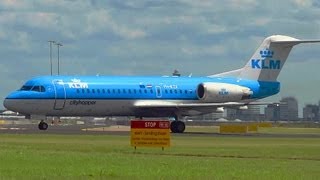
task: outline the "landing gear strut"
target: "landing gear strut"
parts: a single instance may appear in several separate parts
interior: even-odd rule
[[[183,133],[185,130],[185,123],[181,121],[177,120],[173,121],[172,121],[170,125],[170,130],[171,128],[172,133]]]
[[[49,125],[45,122],[43,121],[45,120],[41,120],[39,124],[38,125],[39,130],[47,130],[48,126]]]

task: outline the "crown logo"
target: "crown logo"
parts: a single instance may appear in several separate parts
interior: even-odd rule
[[[76,83],[80,83],[82,81],[79,79],[74,79],[76,78],[72,79],[71,78],[71,82]]]
[[[268,49],[264,49],[266,50],[261,50],[260,53],[261,57],[264,58],[272,58],[274,54],[274,52]]]

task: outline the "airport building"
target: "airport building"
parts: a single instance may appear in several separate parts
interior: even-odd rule
[[[188,119],[203,121],[210,121],[219,119],[223,117],[223,112],[215,112],[217,113],[212,113],[203,115],[195,116],[190,116]]]
[[[291,120],[296,121],[294,120],[299,120],[298,111],[298,101],[293,97],[285,97],[280,100],[280,120],[291,121]]]
[[[280,106],[278,105],[271,104],[269,105],[267,107],[266,106],[264,110],[265,112],[265,120],[271,121],[275,121],[280,120]]]
[[[315,121],[319,121],[320,119],[320,109],[319,105],[307,104],[303,109],[303,118],[304,120]]]
[[[265,110],[265,114],[264,116],[266,120],[272,121],[276,121],[280,120],[284,121],[299,120],[298,111],[298,101],[293,97],[285,97],[280,100],[280,104],[279,105],[271,104],[266,107],[265,106],[264,112]]]
[[[248,106],[248,109],[237,109],[229,108],[227,109],[226,118],[232,120],[238,119],[246,121],[257,121],[261,119],[260,112],[260,106]]]

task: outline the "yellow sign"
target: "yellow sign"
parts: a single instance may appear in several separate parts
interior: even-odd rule
[[[132,129],[131,132],[131,146],[140,147],[138,146],[151,147],[169,147],[170,145],[170,131],[166,129]]]
[[[272,123],[270,122],[262,122],[258,123],[258,126],[261,127],[269,128],[272,127]]]
[[[258,124],[254,123],[251,124],[250,122],[248,125],[247,123],[248,131],[253,132],[257,132],[258,130]]]
[[[170,147],[170,122],[168,121],[143,121],[139,120],[141,121],[131,121],[131,146],[138,147]]]
[[[220,125],[220,133],[247,133],[248,131],[248,126],[246,125],[230,124],[222,124],[224,125]]]

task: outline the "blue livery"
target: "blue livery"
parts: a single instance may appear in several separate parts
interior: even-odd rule
[[[185,129],[185,122],[178,120],[185,116],[200,115],[215,112],[223,112],[225,107],[237,108],[241,108],[252,105],[261,105],[270,104],[270,103],[255,101],[276,94],[280,91],[280,84],[277,80],[279,74],[293,46],[302,43],[313,43],[320,42],[320,40],[301,40],[287,36],[279,35],[274,35],[264,39],[262,43],[249,60],[244,67],[231,71],[204,77],[186,77],[174,76],[170,77],[166,76],[162,77],[156,76],[46,76],[36,77],[29,80],[18,90],[11,93],[6,97],[3,104],[7,109],[24,114],[28,117],[38,116],[42,119],[38,126],[40,130],[45,130],[49,127],[45,121],[47,116],[133,116],[141,118],[146,117],[174,117],[175,121],[171,122],[171,131],[175,133],[182,133]]]

